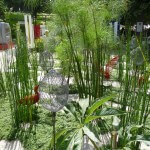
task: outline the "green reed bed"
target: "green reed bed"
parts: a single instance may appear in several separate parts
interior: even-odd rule
[[[81,98],[85,97],[89,97],[90,99],[102,97],[103,95],[103,83],[104,77],[102,71],[99,71],[104,69],[103,67],[107,61],[105,55],[109,55],[106,53],[114,43],[111,30],[108,23],[115,16],[110,16],[111,9],[109,13],[107,6],[102,2],[98,2],[78,1],[75,2],[71,1],[63,1],[64,5],[62,6],[59,0],[54,3],[54,11],[57,15],[56,23],[62,27],[62,32],[61,36],[63,36],[61,42],[56,49],[58,53],[58,57],[60,58],[63,65],[61,67],[65,69],[67,64],[68,70],[68,76],[73,76],[77,85],[78,91]],[[108,3],[108,7],[112,4]]]
[[[1,97],[5,97],[6,95],[5,84],[3,74],[4,73],[0,72],[0,80],[1,78],[0,83],[0,95]]]
[[[90,98],[89,103],[90,103],[89,107],[99,98],[110,93],[104,91],[103,80],[104,82],[104,67],[106,63],[110,60],[110,56],[109,51],[114,48],[117,49],[118,47],[115,40],[113,36],[111,27],[109,26],[109,22],[116,17],[109,15],[114,10],[109,10],[112,4],[111,2],[106,4],[102,2],[94,1],[88,2],[90,1],[63,1],[59,1],[54,2],[54,11],[56,14],[56,23],[61,29],[61,40],[60,44],[56,48],[56,52],[58,57],[61,61],[61,67],[64,74],[68,76],[68,80],[72,76],[74,79],[77,86],[78,92],[80,98]],[[110,127],[104,119],[97,119],[95,123],[95,127],[99,132],[97,133],[102,133],[102,128],[105,128],[108,133],[110,131]],[[123,59],[120,59],[120,70],[119,77],[122,81],[123,71],[123,65],[121,65]],[[106,107],[101,105],[100,110],[104,110],[102,109]],[[91,126],[90,122],[87,126]],[[123,107],[122,111],[123,110],[127,111]],[[126,81],[128,79],[126,75]],[[130,58],[125,58],[128,60]],[[109,113],[112,111],[110,109]],[[92,127],[92,132],[94,129]]]
[[[121,72],[122,76],[121,80],[120,95],[118,98],[118,103],[119,103],[118,107],[120,107],[122,111],[124,111],[128,112],[127,115],[120,117],[121,121],[119,128],[119,138],[118,145],[120,148],[128,145],[131,149],[139,149],[139,145],[141,145],[137,142],[133,142],[131,141],[136,141],[137,135],[144,135],[146,130],[145,125],[150,111],[149,102],[149,94],[147,93],[149,88],[149,72],[148,68],[149,64],[147,60],[147,50],[140,40],[142,38],[136,37],[138,43],[137,47],[140,47],[141,54],[143,55],[143,61],[144,62],[139,65],[137,65],[138,61],[139,61],[137,57],[138,57],[139,52],[135,52],[134,56],[132,55],[131,42],[130,34],[128,34],[127,42],[125,48],[126,46],[126,52],[121,59],[119,62],[122,66],[120,67],[119,65],[119,72]],[[123,60],[122,58],[124,57],[127,59]],[[123,65],[125,61],[125,66],[123,67]],[[132,76],[131,74],[132,71]]]
[[[10,62],[8,70],[6,71],[5,72],[6,83],[7,91],[10,103],[12,114],[12,118],[13,122],[16,127],[19,127],[21,123],[25,123],[28,122],[33,123],[31,122],[35,119],[33,115],[34,114],[36,110],[36,106],[35,106],[31,104],[27,105],[19,103],[21,102],[19,101],[25,98],[25,97],[33,94],[33,92],[34,86],[38,84],[37,81],[37,59],[35,54],[29,53],[24,37],[22,36],[20,32],[18,32],[17,46],[15,55],[15,59],[10,60]],[[12,58],[14,57],[12,54]]]

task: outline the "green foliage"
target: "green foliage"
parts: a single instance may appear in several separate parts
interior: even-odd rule
[[[87,112],[89,116],[90,115],[99,107],[109,100],[110,100],[115,97],[114,96],[113,94],[112,96],[104,98],[103,99],[98,101],[91,106],[88,110]]]
[[[38,150],[36,149],[43,150],[47,150],[49,149],[49,145],[50,139],[52,136],[52,121],[50,117],[51,115],[51,113],[43,108],[44,107],[39,106],[37,113],[36,111],[37,119],[32,126],[32,130],[31,128],[29,129],[19,128],[19,130],[16,126],[12,126],[11,110],[9,101],[7,96],[7,98],[0,98],[0,134],[0,140],[4,140],[11,141],[16,140],[16,139],[20,141],[25,149],[30,150]],[[74,126],[75,127],[76,126],[75,122],[73,125],[74,119],[71,115],[67,114],[64,114],[63,111],[61,111],[57,113],[57,121],[56,128],[57,130],[61,130],[63,127],[70,128]]]
[[[150,2],[146,0],[145,1],[129,0],[128,3],[127,8],[128,8],[126,13],[125,13],[123,18],[122,21],[128,24],[134,24],[139,21],[143,21],[146,24],[150,23],[150,20],[148,16],[150,12],[149,8],[150,6]]]
[[[69,87],[69,94],[77,94],[78,92],[77,85],[73,84],[70,84]]]
[[[16,26],[19,20],[20,21],[24,21],[24,14],[19,12],[7,12],[6,14],[5,12],[5,17],[6,23],[7,21],[10,25],[12,33],[12,38],[16,38]]]
[[[0,97],[6,96],[6,90],[5,86],[4,77],[2,72],[0,72],[0,80],[1,78],[0,83]]]
[[[73,102],[63,110],[65,112],[62,116],[58,115],[58,124],[56,136],[57,146],[56,144],[58,150],[82,149],[84,137],[88,137],[95,149],[99,149],[97,142],[100,143],[100,135],[111,130],[118,130],[119,135],[118,142],[118,148],[123,149],[138,149],[140,141],[149,141],[149,135],[145,134],[148,129],[148,125],[147,120],[150,112],[149,103],[150,98],[147,92],[149,88],[149,64],[145,55],[145,51],[146,47],[142,45],[142,41],[141,38],[137,38],[137,42],[144,59],[142,66],[137,66],[135,62],[136,60],[131,55],[130,51],[132,50],[130,44],[131,42],[130,29],[126,41],[122,40],[116,42],[109,24],[113,20],[117,20],[126,10],[126,1],[112,0],[82,0],[55,0],[53,4],[53,8],[55,15],[51,15],[49,19],[52,21],[48,24],[50,32],[48,37],[45,38],[46,42],[39,41],[36,45],[38,45],[38,53],[45,49],[52,52],[56,51],[56,55],[61,61],[61,67],[64,75],[68,77],[68,81],[72,76],[75,81],[75,87],[73,87],[79,94],[80,100],[77,102]],[[8,71],[5,75],[7,91],[10,102],[13,124],[20,127],[20,123],[37,121],[37,112],[35,107],[18,106],[18,101],[25,96],[32,94],[33,86],[37,84],[37,78],[38,64],[36,52],[29,54],[24,38],[18,33],[18,41],[16,55],[16,61],[11,62],[11,65]],[[104,78],[103,70],[105,65],[110,58],[111,53],[119,54],[119,68],[115,69],[115,77],[110,78],[113,80],[119,79],[120,83],[120,88],[110,88],[109,91],[117,90],[118,95],[112,95],[108,96],[108,90],[104,92],[104,88],[103,84]],[[37,147],[28,149],[47,149],[49,143],[48,139],[51,138],[50,144],[50,148],[53,148],[54,142],[51,129],[49,127],[51,121],[46,118],[43,112],[40,115],[40,122],[36,127],[41,130],[37,134],[38,140]],[[38,11],[42,10],[44,5],[48,1],[43,2],[39,0],[27,0],[26,4],[35,16]],[[24,18],[22,14],[15,15],[10,13],[6,15],[6,20],[20,20]],[[119,126],[115,127],[112,123],[112,116],[117,116],[121,121]],[[4,82],[2,79],[0,82],[0,89],[5,91]],[[140,85],[139,81],[140,77],[145,78]],[[130,75],[130,70],[134,70],[134,76]],[[43,121],[46,128],[43,129]],[[4,126],[4,124],[0,124],[0,128]],[[47,135],[45,139],[43,135]],[[114,108],[114,103],[117,108]],[[46,147],[42,148],[44,144]],[[66,122],[62,121],[66,119]],[[15,24],[14,22],[10,24]]]
[[[10,8],[14,10],[12,11],[19,11],[20,9],[23,10],[24,6],[24,0],[4,0],[5,3],[8,9],[10,9]]]
[[[6,20],[18,22],[16,21],[23,21],[24,19],[24,14],[19,12],[8,12],[4,14],[6,15],[5,16]],[[11,24],[11,23],[10,22],[10,24]]]
[[[58,58],[61,58],[61,66],[59,66],[63,68],[63,73],[66,75],[68,75],[70,70],[69,71],[70,62],[69,58],[70,54],[70,51],[69,46],[67,42],[64,41],[62,42],[56,47],[55,51],[57,52]]]
[[[55,14],[52,14],[46,17],[50,20],[46,22],[46,26],[48,30],[48,34],[47,35],[44,39],[44,45],[45,49],[53,53],[55,52],[55,50],[57,47],[57,45],[59,50],[59,46],[58,45],[60,44],[61,40],[61,27],[59,27],[59,23],[58,25],[55,21],[59,19],[58,18]]]
[[[43,52],[44,50],[44,44],[42,39],[38,39],[36,40],[35,41],[35,47],[34,51],[39,52]]]
[[[113,112],[111,108],[109,110],[105,111],[103,111],[103,108],[99,109],[98,108],[108,101],[115,97],[116,96],[112,95],[111,96],[100,99],[101,103],[97,103],[97,100],[94,104],[93,103],[89,109],[89,99],[81,99],[77,104],[76,102],[72,103],[66,107],[65,111],[67,115],[68,113],[71,115],[76,119],[76,123],[77,123],[76,127],[64,129],[61,130],[56,133],[56,139],[57,143],[56,145],[57,149],[68,149],[68,150],[72,149],[76,149],[81,150],[83,146],[83,141],[85,134],[88,138],[88,139],[92,141],[93,145],[96,149],[98,149],[98,145],[97,145],[100,141],[100,140],[98,136],[97,137],[98,133],[95,133],[95,129],[89,127],[91,126],[93,121],[96,120],[100,119],[102,117],[106,117],[106,118],[111,115],[122,115],[125,113],[119,112],[120,111],[114,109]],[[50,145],[52,149],[54,143],[53,142],[54,139],[52,137]],[[102,115],[101,117],[100,113],[96,116],[93,115],[97,112],[95,111],[100,111]],[[100,125],[99,127],[96,121],[95,122],[95,127],[93,128],[100,128]],[[88,111],[91,110],[93,111]]]
[[[1,19],[4,20],[5,16],[6,6],[4,4],[4,0],[0,0],[0,21]]]
[[[0,140],[2,139],[6,139],[11,130],[12,126],[11,114],[11,110],[9,106],[10,106],[8,99],[3,97],[1,98],[0,96],[0,134],[1,132],[0,136]]]
[[[55,21],[59,28],[61,27],[60,38],[61,42],[59,44],[56,48],[56,51],[61,61],[61,66],[64,72],[68,76],[68,80],[72,76],[74,77],[78,90],[80,98],[85,98],[89,95],[90,99],[95,98],[93,99],[103,96],[103,75],[99,72],[99,68],[104,67],[106,50],[108,51],[114,44],[113,36],[112,35],[112,31],[109,24],[112,20],[117,19],[119,13],[123,12],[123,9],[126,3],[120,3],[116,0],[112,1],[90,1],[86,0],[82,1],[63,0],[65,1],[56,0],[53,4],[54,13],[56,13],[58,17]],[[116,9],[116,5],[118,6]]]
[[[36,107],[32,105],[26,105],[20,104],[20,100],[24,99],[25,97],[33,94],[32,91],[35,85],[37,85],[37,59],[36,61],[37,57],[33,52],[29,57],[29,51],[27,47],[26,42],[24,38],[20,32],[18,30],[17,35],[18,38],[17,41],[16,56],[15,54],[16,59],[14,59],[14,55],[12,52],[10,63],[8,64],[8,68],[7,72],[4,72],[6,81],[7,93],[10,103],[12,114],[12,119],[13,123],[16,127],[20,127],[20,124],[23,122],[28,122],[32,123],[32,121],[36,119]]]
[[[31,7],[31,9],[35,9],[40,3],[40,0],[26,0],[25,3],[26,6]]]
[[[52,1],[48,0],[25,0],[24,3],[24,5],[28,8],[26,9],[30,11],[30,13],[31,13],[36,17],[37,17],[37,13],[42,13],[40,12],[44,13],[42,12],[46,13],[50,13],[52,10],[51,9],[51,5]]]
[[[141,54],[140,59],[136,59],[137,55],[139,55],[139,52],[134,53],[132,56],[132,52],[137,49],[136,48],[133,50],[131,46],[131,38],[130,27],[128,30],[127,41],[126,45],[123,43],[123,39],[121,39],[120,44],[121,46],[118,47],[121,59],[119,60],[120,64],[118,72],[122,73],[121,74],[120,83],[121,81],[121,87],[117,90],[120,92],[117,103],[119,104],[121,109],[123,112],[127,112],[127,115],[119,117],[121,121],[119,127],[118,126],[119,131],[118,148],[121,148],[126,147],[127,143],[130,143],[129,146],[132,149],[138,149],[139,147],[139,142],[135,141],[131,143],[130,142],[130,141],[135,140],[137,135],[144,135],[148,129],[146,129],[146,125],[148,122],[149,107],[149,96],[147,92],[149,87],[149,80],[148,82],[149,75],[148,68],[149,64],[147,60],[146,48],[142,43],[143,40],[142,37],[136,37],[137,42],[137,46]],[[142,58],[143,62],[139,65],[137,65]],[[127,49],[124,53],[120,53],[123,49]],[[131,71],[133,71],[133,74],[131,74]],[[144,83],[142,78],[144,78]],[[125,63],[126,65],[123,64]]]
[[[24,12],[29,12],[33,14],[42,13],[40,12],[50,13],[52,11],[51,6],[52,1],[48,0],[4,0],[5,4],[6,4],[8,9],[13,8],[12,12],[13,11],[15,12],[19,11]]]

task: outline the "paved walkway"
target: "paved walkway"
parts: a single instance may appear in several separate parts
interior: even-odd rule
[[[24,148],[22,146],[21,142],[17,140],[15,141],[10,141],[10,142],[3,140],[1,140],[0,143],[0,150],[24,150]]]
[[[15,55],[15,49],[10,49],[8,50],[0,51],[0,71],[2,72],[7,71],[11,61],[16,58],[14,57]]]

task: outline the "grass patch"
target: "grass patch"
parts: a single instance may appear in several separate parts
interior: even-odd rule
[[[9,101],[6,97],[6,99],[0,99],[1,103],[0,108],[0,140],[16,140],[16,139],[20,140],[26,150],[38,150],[36,149],[43,150],[48,150],[49,148],[50,140],[52,136],[52,124],[51,113],[43,108],[42,106],[39,106],[37,110],[37,121],[36,119],[34,123],[33,121],[33,127],[25,131],[24,129],[20,130],[12,126],[11,117],[11,111]],[[76,126],[76,124],[74,118],[68,114],[66,114],[62,111],[61,111],[57,113],[57,117],[56,128],[57,131],[62,128],[68,128],[72,126]]]

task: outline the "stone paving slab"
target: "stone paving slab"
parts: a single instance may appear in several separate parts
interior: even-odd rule
[[[150,142],[146,142],[145,144],[145,142],[141,142],[141,145],[140,150],[150,150]]]
[[[0,71],[3,72],[7,71],[9,66],[11,62],[11,61],[15,60],[15,49],[7,49],[9,50],[1,51],[0,52]]]
[[[24,150],[24,148],[22,146],[21,142],[17,140],[15,141],[11,141],[1,140],[0,143],[0,150]]]

